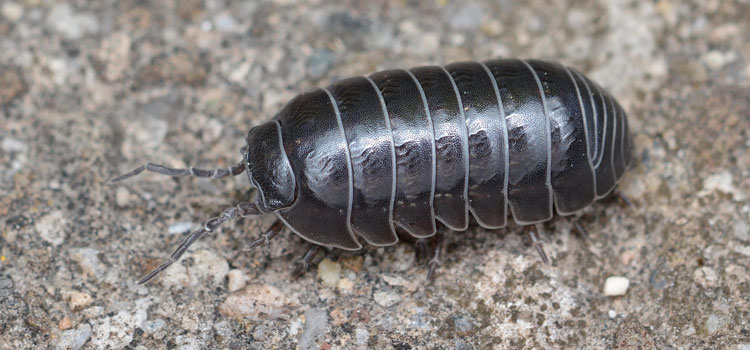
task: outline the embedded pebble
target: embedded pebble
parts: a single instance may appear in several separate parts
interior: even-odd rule
[[[96,33],[99,29],[99,24],[96,17],[87,13],[75,13],[70,4],[62,2],[55,5],[49,13],[47,17],[47,26],[54,31],[59,33],[68,39],[77,39],[85,35]]]
[[[84,308],[90,305],[93,301],[92,296],[86,293],[77,291],[72,291],[67,294],[66,299],[68,300],[68,304],[71,309],[75,311],[75,310],[79,310]]]
[[[297,317],[290,322],[289,326],[288,333],[290,336],[297,335],[302,327],[302,319],[298,317]]]
[[[304,350],[315,350],[319,349],[315,340],[323,335],[328,325],[328,316],[325,309],[317,308],[311,308],[305,312],[305,323],[303,331],[298,344],[299,349]]]
[[[179,288],[187,286],[189,284],[190,278],[187,271],[187,267],[179,263],[177,263],[172,265],[162,273],[161,282],[162,285],[168,288]]]
[[[130,201],[130,193],[127,189],[127,188],[123,186],[119,186],[116,191],[115,194],[115,203],[120,207],[125,207]]]
[[[733,232],[736,238],[737,238],[744,241],[750,241],[750,225],[744,221],[740,220],[739,220],[734,223],[734,228]]]
[[[397,275],[383,275],[382,278],[386,283],[392,286],[404,287],[407,291],[412,292],[416,291],[419,285],[418,279],[411,279],[407,280],[407,279],[401,276]]]
[[[715,191],[721,192],[732,196],[733,199],[737,201],[743,201],[746,197],[744,193],[733,185],[733,175],[727,170],[726,170],[719,173],[711,175],[705,178],[703,182],[703,189],[697,194],[700,196],[705,196]]]
[[[376,302],[383,307],[389,307],[401,301],[401,297],[397,294],[390,292],[386,292],[380,291],[374,293],[373,297]]]
[[[165,320],[158,318],[160,319],[150,320],[144,322],[142,328],[147,332],[152,334],[163,328],[166,324]]]
[[[74,350],[81,349],[86,343],[92,335],[92,327],[87,323],[83,323],[75,329],[68,330],[61,333],[57,342],[55,348],[59,350]]]
[[[736,57],[734,53],[727,53],[716,51],[710,51],[702,57],[703,60],[709,68],[714,70],[719,69],[725,65],[734,61]]]
[[[231,32],[235,30],[237,26],[237,21],[228,13],[222,13],[214,16],[214,25],[216,30],[223,32]]]
[[[337,262],[335,262],[327,258],[325,258],[318,264],[317,273],[322,282],[322,284],[328,287],[335,287],[338,283],[340,279],[341,273],[341,265]]]
[[[473,30],[480,26],[482,22],[482,19],[486,12],[480,4],[476,3],[458,3],[456,11],[450,11],[449,24],[453,29],[460,30]]]
[[[8,104],[15,99],[23,95],[27,91],[28,87],[20,70],[9,66],[0,66],[0,107]]]
[[[226,299],[219,307],[220,313],[228,317],[243,318],[251,320],[272,319],[282,319],[287,318],[289,313],[297,307],[298,303],[288,298],[286,294],[277,288],[267,284],[251,284],[240,290],[229,295]]]
[[[609,310],[608,312],[608,316],[610,319],[614,319],[617,315],[616,311],[614,310]]]
[[[24,8],[16,3],[11,1],[7,1],[2,4],[2,7],[0,7],[0,11],[5,18],[12,22],[16,22],[23,16],[24,12]]]
[[[369,339],[369,333],[366,329],[360,328],[356,328],[355,331],[355,335],[356,343],[359,345],[366,345]]]
[[[232,269],[227,273],[228,280],[227,287],[230,292],[234,292],[241,289],[245,287],[247,279],[243,271],[238,269]]]
[[[64,241],[66,236],[65,231],[66,219],[65,219],[62,211],[55,211],[44,216],[36,222],[35,227],[38,233],[43,240],[55,246],[61,245]]]
[[[723,328],[727,321],[726,317],[721,317],[714,314],[710,314],[706,321],[706,328],[709,335],[713,335]]]
[[[351,293],[354,287],[354,281],[348,278],[343,278],[341,279],[340,279],[337,285],[337,289],[342,293]]]
[[[619,276],[613,276],[606,279],[604,287],[603,292],[605,296],[620,296],[625,294],[629,286],[629,281],[627,278]]]
[[[10,296],[12,293],[14,284],[12,279],[8,276],[1,276],[0,274],[0,298],[4,298]]]
[[[207,143],[211,143],[219,139],[223,131],[224,126],[220,120],[216,118],[211,118],[206,121],[202,126],[202,138],[203,142]]]
[[[191,282],[194,283],[208,279],[212,279],[215,284],[222,284],[229,271],[229,263],[222,257],[209,250],[202,249],[188,255],[194,260],[194,264],[190,267],[188,271],[191,278]]]
[[[71,257],[73,261],[77,262],[84,276],[100,278],[104,273],[104,267],[98,257],[99,251],[91,248],[76,248],[72,250]]]
[[[704,266],[699,268],[694,271],[693,277],[696,282],[700,284],[704,287],[714,286],[718,279],[718,276],[715,270],[707,266]]]
[[[9,153],[21,152],[27,149],[27,145],[23,142],[17,139],[10,137],[4,137],[0,146],[4,152]]]
[[[123,348],[132,341],[135,333],[134,331],[136,327],[141,328],[146,321],[148,317],[147,311],[152,302],[150,298],[142,298],[129,303],[125,309],[97,320],[93,325],[93,329],[91,341],[92,348],[100,349],[109,348]]]
[[[129,124],[127,128],[127,134],[131,137],[123,143],[123,148],[136,146],[130,143],[134,143],[140,147],[153,150],[162,144],[165,137],[168,131],[169,125],[166,121],[156,117],[151,118],[147,117],[137,123]],[[122,152],[126,152],[125,148]]]

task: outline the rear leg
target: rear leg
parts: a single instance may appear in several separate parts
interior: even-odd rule
[[[296,262],[295,266],[291,274],[293,278],[297,278],[303,275],[308,269],[312,261],[320,250],[321,246],[317,245],[312,245],[311,247],[300,260]]]
[[[441,265],[441,257],[442,247],[444,239],[444,235],[441,231],[437,231],[435,235],[433,240],[433,249],[431,257],[428,263],[427,280],[431,282],[433,280],[435,271],[436,271],[437,267]]]
[[[545,264],[549,264],[549,260],[544,250],[543,246],[542,241],[538,238],[536,225],[528,225],[523,228],[525,230],[532,242],[532,244],[536,249],[542,260]]]
[[[616,188],[612,191],[611,195],[622,203],[628,208],[634,208],[634,205],[630,198],[628,197],[621,191],[617,188]]]
[[[428,256],[427,252],[429,244],[431,238],[416,238],[404,230],[397,226],[396,231],[399,241],[409,242],[413,244],[415,257],[415,262],[420,265],[426,261]]]
[[[572,218],[572,217],[567,220],[571,223],[572,227],[575,231],[581,238],[584,242],[590,242],[590,237],[587,230],[582,226],[580,222],[580,218]]]

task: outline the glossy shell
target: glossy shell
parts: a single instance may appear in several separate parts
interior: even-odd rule
[[[577,71],[555,63],[533,60],[502,59],[483,62],[467,62],[378,72],[366,77],[350,78],[294,98],[271,121],[251,130],[248,137],[248,174],[259,191],[259,208],[274,212],[293,232],[316,244],[350,250],[361,249],[360,238],[371,245],[391,245],[399,241],[395,231],[398,226],[416,238],[430,237],[436,233],[436,219],[453,230],[466,230],[470,214],[485,228],[505,227],[509,213],[520,226],[552,219],[554,208],[560,216],[575,213],[611,192],[633,159],[626,114],[618,102],[603,89]]]

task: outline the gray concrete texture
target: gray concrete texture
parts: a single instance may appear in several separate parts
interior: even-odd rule
[[[458,349],[750,349],[750,1],[623,0],[597,1],[348,1],[342,2],[274,0],[251,2],[227,0],[105,1],[2,0],[0,10],[0,349]],[[620,188],[636,205],[630,209],[611,200],[594,204],[579,216],[590,235],[588,242],[574,233],[568,220],[558,219],[544,225],[543,239],[552,264],[544,265],[517,225],[496,232],[477,228],[448,236],[444,259],[433,284],[425,282],[426,268],[416,263],[409,243],[346,255],[331,253],[300,279],[289,278],[291,267],[309,246],[287,231],[266,246],[245,253],[241,249],[273,222],[272,216],[238,220],[196,244],[185,257],[153,282],[139,287],[133,282],[165,258],[191,228],[251,194],[245,176],[227,180],[175,179],[146,174],[118,186],[107,186],[106,179],[149,161],[175,166],[226,166],[238,160],[246,130],[267,119],[295,94],[346,77],[381,69],[510,56],[555,60],[577,67],[612,92],[628,110],[638,158]],[[627,277],[630,286],[623,296],[604,296],[603,285],[610,276]]]

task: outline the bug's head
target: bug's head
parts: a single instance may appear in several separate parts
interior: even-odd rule
[[[296,190],[296,183],[292,168],[283,146],[280,126],[277,121],[273,120],[250,129],[248,133],[247,144],[242,150],[243,158],[245,165],[245,170],[251,183],[258,191],[256,202],[260,210],[264,212],[272,211],[290,206],[294,202]]]

